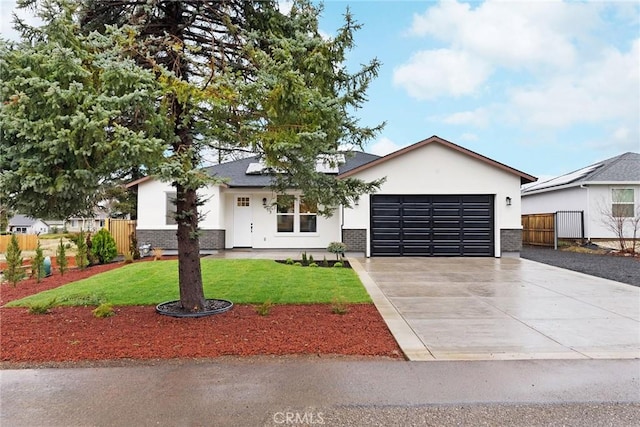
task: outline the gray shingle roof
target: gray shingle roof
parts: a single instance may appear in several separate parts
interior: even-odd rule
[[[271,185],[271,178],[269,175],[257,174],[246,174],[247,169],[251,163],[255,163],[259,161],[259,156],[250,157],[216,165],[206,168],[207,172],[212,176],[226,179],[226,184],[231,187],[244,187],[263,188]],[[347,161],[339,167],[339,174],[341,174],[374,160],[380,157],[375,155],[357,151],[355,151],[345,156]]]
[[[523,194],[541,191],[550,191],[557,187],[574,186],[591,183],[600,183],[633,182],[640,184],[640,153],[628,152],[618,156],[610,158],[549,180],[529,186],[522,191]]]
[[[15,214],[9,221],[9,226],[12,227],[22,226],[23,227],[27,227],[31,226],[35,224],[37,220],[33,218],[23,215],[19,214]]]

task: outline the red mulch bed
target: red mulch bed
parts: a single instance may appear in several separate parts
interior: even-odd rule
[[[378,356],[402,359],[402,353],[373,304],[349,305],[347,315],[332,314],[330,305],[275,305],[268,316],[259,316],[253,306],[236,306],[229,312],[202,318],[174,318],[156,314],[153,306],[116,307],[116,316],[102,319],[93,316],[91,307],[56,307],[47,315],[31,315],[26,308],[0,308],[0,361],[4,365],[20,364],[28,366],[52,362],[210,358],[228,355],[242,356],[259,355],[325,355]],[[38,284],[32,279],[22,281],[14,288],[7,283],[0,286],[0,304],[122,266],[122,262],[88,268],[84,271],[70,271],[61,276],[56,272]]]

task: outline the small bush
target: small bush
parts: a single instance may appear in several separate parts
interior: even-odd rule
[[[55,306],[57,302],[57,298],[53,298],[46,302],[40,303],[35,303],[28,305],[30,315],[31,314],[45,314],[49,313],[49,310]]]
[[[344,297],[337,297],[332,300],[331,309],[332,313],[335,314],[343,315],[347,313],[348,313],[348,306]]]
[[[347,248],[346,244],[345,244],[341,242],[331,242],[327,248],[328,252],[336,254],[336,260],[338,260],[342,257],[343,257],[345,252]]]
[[[133,263],[134,257],[135,256],[130,253],[126,253],[125,255],[124,253],[124,262],[125,264],[129,264]]]
[[[301,262],[303,266],[307,266],[308,265],[310,261],[308,259],[306,251],[302,253],[302,262]]]
[[[302,263],[300,262],[296,262],[292,265],[297,266],[302,266]]]
[[[323,259],[322,266],[325,267],[329,267],[329,264],[327,258],[326,260],[326,256],[324,256]]]
[[[109,231],[103,228],[95,234],[91,242],[91,252],[96,259],[101,264],[105,264],[111,262],[117,255],[117,248],[115,240]]]
[[[309,255],[308,260],[309,264],[315,263],[315,261],[313,255]]]
[[[137,238],[135,232],[132,232],[129,237],[129,252],[131,253],[132,257],[133,260],[137,260],[141,258]]]
[[[72,246],[71,243],[67,243],[64,245],[65,249],[71,249]]]
[[[333,267],[336,268],[344,267],[342,266],[344,265],[340,262],[335,262],[337,263],[334,263]]]
[[[154,259],[154,261],[157,260],[161,259],[163,255],[163,249],[158,247],[159,248],[153,248],[152,252]]]
[[[318,266],[318,264],[314,262],[313,262],[309,264],[309,267],[313,267],[317,268]]]
[[[273,306],[272,301],[268,300],[261,304],[256,306],[256,313],[261,316],[265,316],[269,315],[271,310]]]
[[[294,263],[293,259],[289,258],[287,258],[285,262],[285,264],[290,265],[294,265]]]
[[[113,308],[113,305],[109,303],[102,303],[92,311],[94,317],[99,318],[106,318],[115,315],[115,312]]]

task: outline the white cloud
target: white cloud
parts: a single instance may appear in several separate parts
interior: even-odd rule
[[[486,127],[489,121],[489,112],[487,108],[478,108],[471,111],[463,111],[454,113],[440,118],[441,121],[448,124],[459,125],[467,125],[477,127]]]
[[[390,139],[386,137],[382,137],[373,143],[369,146],[367,151],[371,153],[376,155],[383,156],[398,150],[403,147]]]
[[[394,69],[393,83],[406,89],[411,96],[422,100],[435,98],[442,95],[451,95],[455,96],[468,95],[477,91],[480,85],[484,83],[491,73],[491,69],[484,61],[477,57],[464,52],[444,49],[419,51],[408,62]]]

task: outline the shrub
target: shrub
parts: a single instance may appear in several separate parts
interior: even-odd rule
[[[269,315],[271,310],[273,306],[272,301],[268,300],[261,304],[256,306],[256,313],[261,316],[265,316]]]
[[[337,297],[332,300],[331,309],[332,313],[342,315],[346,314],[348,311],[348,306],[344,297]]]
[[[325,267],[329,267],[329,264],[327,258],[326,260],[326,256],[324,256],[323,259],[322,266]]]
[[[91,252],[99,263],[103,264],[111,262],[117,255],[117,247],[114,238],[108,230],[103,228],[95,234],[92,240]]]
[[[16,235],[12,235],[11,239],[6,252],[6,260],[7,266],[3,272],[4,279],[10,283],[15,287],[18,281],[22,280],[26,276],[23,267],[22,269],[23,260],[18,240]]]
[[[337,263],[334,263],[333,267],[336,268],[344,267],[342,266],[344,265],[340,262],[335,262]]]
[[[346,244],[345,244],[341,242],[331,242],[327,248],[328,252],[336,254],[336,260],[339,260],[344,254],[347,248]]]
[[[32,261],[32,275],[36,277],[37,283],[40,283],[42,279],[45,275],[44,258],[43,251],[39,240],[35,251],[35,255]]]
[[[88,249],[87,244],[85,239],[85,235],[83,231],[81,231],[76,238],[75,241],[77,248],[75,259],[76,261],[76,265],[80,270],[84,270],[89,264],[88,253]]]
[[[302,253],[302,262],[301,262],[303,266],[307,266],[309,264],[309,260],[308,260],[306,251]]]
[[[102,303],[92,311],[94,317],[99,318],[106,318],[115,315],[115,312],[113,308],[113,305],[109,303]]]
[[[157,260],[161,259],[163,255],[163,249],[158,247],[157,248],[153,248],[152,253],[153,253],[154,261]]]
[[[294,263],[293,259],[289,258],[287,258],[285,262],[285,264],[290,265],[294,265]]]
[[[315,261],[313,257],[313,255],[309,255],[308,260],[309,264],[315,263]]]
[[[296,262],[292,265],[297,266],[302,266],[302,263],[300,262]]]
[[[68,262],[66,256],[66,250],[67,248],[63,241],[60,237],[60,241],[56,251],[56,257],[57,261],[58,269],[61,275],[63,275],[67,269]]]
[[[137,260],[141,258],[141,256],[136,235],[135,232],[132,232],[129,237],[129,251],[132,256],[132,260]]]
[[[124,254],[124,262],[125,264],[129,264],[133,263],[134,257],[131,253],[128,253]]]
[[[57,298],[53,298],[46,302],[40,303],[35,303],[31,304],[28,306],[30,315],[31,314],[47,314],[51,308],[55,306],[57,302]]]

